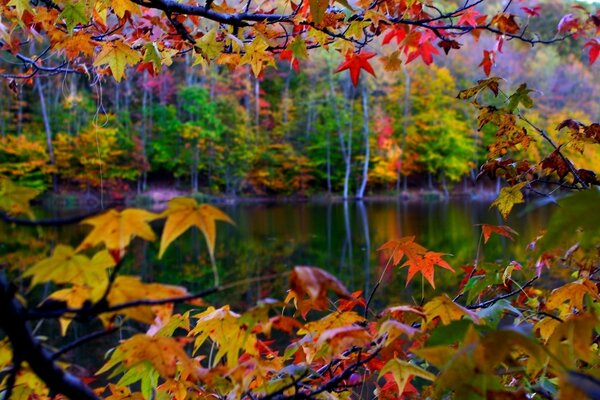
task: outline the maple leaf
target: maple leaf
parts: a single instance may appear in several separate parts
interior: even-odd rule
[[[198,379],[198,364],[188,356],[183,348],[188,340],[180,340],[170,337],[154,336],[150,336],[143,334],[137,334],[122,342],[111,355],[110,359],[106,362],[102,368],[95,373],[98,375],[104,373],[121,364],[127,369],[132,370],[135,366],[148,361],[160,375],[164,379],[174,378],[177,375],[179,379],[186,380],[189,378]]]
[[[309,322],[296,332],[300,335],[309,334],[316,338],[324,331],[328,330],[352,325],[359,322],[364,322],[364,318],[355,312],[354,311],[342,312],[338,312],[336,311],[316,321]]]
[[[592,352],[592,346],[595,327],[599,322],[597,317],[594,314],[586,313],[572,316],[566,321],[557,326],[554,330],[548,341],[548,347],[551,353],[558,356],[563,356],[562,361],[567,362],[575,366],[574,355],[587,362],[591,362],[595,357],[595,353]],[[564,347],[568,347],[566,352]]]
[[[72,247],[64,245],[58,245],[54,250],[52,256],[41,260],[23,273],[23,277],[32,277],[31,285],[32,287],[40,283],[52,281],[59,284],[64,283],[72,283],[78,285],[87,285],[91,287],[95,285],[103,287],[108,281],[106,270],[115,265],[114,259],[108,251],[104,250],[95,254],[91,260],[85,255],[77,254]]]
[[[63,37],[65,38],[56,44],[56,48],[64,50],[65,54],[67,58],[71,59],[75,58],[81,54],[85,56],[90,56],[94,54],[96,43],[91,39],[89,35],[82,31],[77,31],[71,35]]]
[[[228,215],[217,208],[206,204],[198,204],[196,200],[191,198],[175,198],[168,202],[168,208],[160,215],[167,218],[165,224],[162,234],[158,259],[162,257],[169,244],[194,225],[204,234],[211,260],[214,259],[214,250],[216,235],[216,221],[223,221],[235,225]]]
[[[31,5],[29,0],[11,0],[5,5],[10,6],[14,6],[16,10],[18,17],[22,19],[25,11],[29,11],[29,12],[33,11],[33,9]]]
[[[395,38],[398,45],[399,45],[403,42],[406,37],[406,31],[404,27],[403,26],[399,26],[388,30],[387,34],[385,35],[383,39],[382,44],[385,45],[389,43]]]
[[[217,29],[213,28],[202,36],[197,42],[196,45],[209,60],[217,58],[222,52],[224,48],[223,42],[217,41],[216,37]]]
[[[194,342],[194,352],[197,352],[201,345],[209,338],[218,346],[218,350],[213,360],[213,366],[218,364],[222,358],[227,357],[227,367],[233,368],[237,365],[240,351],[244,351],[249,354],[257,354],[256,347],[256,336],[250,333],[246,325],[240,322],[240,315],[231,311],[228,305],[217,309],[210,307],[205,311],[193,317],[198,318],[194,328],[187,335],[195,337]]]
[[[561,19],[558,24],[557,29],[559,33],[564,33],[576,31],[580,28],[580,22],[578,18],[577,18],[572,14],[565,14]]]
[[[379,372],[379,378],[388,373],[391,373],[398,387],[398,393],[403,393],[407,384],[413,375],[430,381],[434,381],[436,377],[435,375],[425,370],[414,364],[395,358],[388,361]]]
[[[523,182],[512,186],[502,188],[498,197],[498,198],[491,203],[490,207],[497,207],[504,219],[506,220],[512,209],[514,205],[519,204],[524,202],[524,198],[521,189],[527,185],[527,182]]]
[[[545,158],[542,161],[540,165],[543,169],[547,169],[557,174],[562,181],[570,171],[570,170],[566,162],[561,155],[559,147]]]
[[[324,16],[327,9],[329,5],[329,0],[309,0],[308,2],[310,9],[310,14],[314,23],[318,25],[322,22]]]
[[[454,269],[445,261],[440,257],[445,254],[436,252],[428,251],[422,256],[417,256],[412,258],[408,258],[406,262],[400,267],[409,266],[406,284],[407,286],[417,272],[421,273],[434,289],[435,288],[434,275],[434,266],[436,265],[454,272]]]
[[[500,31],[507,33],[514,34],[519,33],[520,29],[519,25],[515,22],[515,15],[506,13],[501,13],[496,15],[492,18],[491,25],[495,25]]]
[[[535,6],[533,7],[521,7],[521,11],[522,9],[528,16],[533,17],[538,17],[541,15],[540,12],[542,8],[541,6]]]
[[[126,12],[135,15],[141,14],[140,10],[139,5],[129,0],[111,0],[113,10],[115,14],[119,18],[123,18]]]
[[[241,65],[245,64],[249,64],[255,77],[258,77],[261,73],[265,66],[271,65],[275,66],[273,55],[267,51],[269,45],[260,36],[252,41],[250,44],[245,46],[245,52],[239,62]]]
[[[301,266],[295,266],[290,275],[290,287],[291,291],[286,300],[287,303],[293,298],[298,309],[304,317],[311,307],[320,310],[326,309],[329,303],[327,297],[327,291],[331,289],[334,293],[343,298],[350,298],[351,294],[339,280],[324,270],[315,267]],[[308,297],[308,301],[303,300],[306,295]]]
[[[452,321],[461,319],[463,316],[467,316],[476,323],[480,323],[481,319],[476,313],[465,308],[452,301],[446,294],[444,294],[433,299],[424,305],[423,309],[426,315],[426,321],[429,323],[438,317],[441,320],[442,324],[447,325]]]
[[[516,231],[510,227],[505,225],[498,226],[485,224],[481,224],[482,231],[484,239],[484,245],[488,241],[492,233],[495,233],[506,237],[514,241],[513,235],[519,235]]]
[[[317,347],[322,348],[326,344],[329,354],[334,355],[339,354],[345,350],[354,346],[363,347],[367,347],[371,343],[373,339],[365,327],[353,325],[355,326],[346,326],[329,329],[322,332],[320,334],[317,341]]]
[[[352,83],[355,87],[358,85],[360,70],[363,69],[371,75],[375,76],[375,73],[373,69],[368,60],[375,56],[376,54],[372,52],[361,52],[359,53],[350,53],[345,56],[345,60],[335,71],[336,74],[347,69],[349,70]]]
[[[440,257],[445,254],[430,251],[413,241],[416,237],[410,236],[388,241],[378,249],[378,251],[391,250],[391,259],[393,265],[398,265],[402,259],[406,256],[406,262],[400,267],[409,266],[406,284],[410,282],[416,273],[420,272],[435,289],[434,276],[434,265],[438,265],[446,269],[454,271],[448,263]]]
[[[456,98],[463,99],[469,99],[477,95],[483,90],[487,88],[496,96],[498,95],[499,91],[499,81],[502,79],[498,77],[493,77],[482,80],[478,80],[476,86],[460,91]]]
[[[571,306],[576,308],[582,312],[584,308],[583,299],[586,294],[596,301],[600,300],[598,293],[598,289],[593,282],[584,279],[578,282],[572,282],[553,290],[546,302],[546,307],[551,310],[557,308],[565,302],[568,302]]]
[[[442,40],[438,43],[438,47],[442,48],[444,50],[445,54],[447,54],[453,49],[460,49],[461,45],[460,43],[454,40]]]
[[[68,308],[77,309],[81,308],[87,303],[89,303],[99,299],[104,288],[97,287],[102,290],[95,290],[96,294],[92,293],[95,291],[91,287],[74,285],[76,286],[59,290],[54,292],[42,303],[42,307],[53,302],[64,302]],[[70,314],[66,314],[59,319],[62,335],[65,335],[70,324],[73,320],[73,315]]]
[[[0,209],[12,215],[27,214],[31,217],[34,217],[29,207],[29,202],[41,192],[36,189],[14,184],[10,179],[0,176]]]
[[[70,32],[72,32],[75,26],[79,24],[83,24],[87,23],[89,18],[87,14],[86,5],[85,1],[79,0],[81,1],[73,1],[65,3],[63,10],[59,16],[59,17],[64,18],[67,29]]]
[[[385,70],[385,71],[392,72],[400,70],[402,62],[400,58],[401,51],[397,50],[387,55],[385,55],[380,58],[380,62],[381,61]]]
[[[178,286],[153,283],[143,283],[139,277],[133,276],[119,275],[115,280],[107,297],[108,306],[113,306],[141,299],[151,299],[156,300],[179,297],[188,295],[190,293],[185,288]],[[172,304],[167,304],[163,305],[130,307],[113,313],[101,314],[101,320],[107,326],[116,314],[124,315],[143,323],[150,324],[154,322],[156,317],[159,317],[163,323],[169,320],[173,308]]]
[[[592,65],[600,55],[600,40],[596,39],[590,39],[589,41],[584,44],[583,48],[589,47],[589,64]]]
[[[473,7],[471,7],[463,13],[461,14],[459,19],[457,23],[457,25],[468,25],[474,28],[478,26],[478,18],[482,15]]]
[[[76,250],[78,252],[83,249],[93,247],[103,242],[109,250],[116,250],[123,251],[134,237],[140,237],[151,242],[156,239],[154,232],[148,223],[160,217],[159,215],[140,209],[135,209],[131,208],[120,212],[112,209],[100,215],[85,219],[82,224],[92,225],[94,228],[86,237]]]
[[[385,243],[377,249],[378,251],[391,250],[392,256],[391,254],[393,265],[398,265],[402,259],[406,255],[408,259],[415,258],[421,254],[424,254],[427,250],[422,246],[414,242],[415,236],[409,236],[398,239],[394,239],[389,241]]]
[[[483,50],[484,55],[482,60],[479,66],[482,66],[486,75],[489,76],[491,71],[492,65],[494,64],[495,60],[495,52],[493,51]]]
[[[127,65],[134,65],[142,59],[140,54],[122,41],[114,41],[114,42],[103,43],[101,52],[97,55],[93,64],[94,66],[109,65],[115,80],[120,81],[124,74],[125,69]]]

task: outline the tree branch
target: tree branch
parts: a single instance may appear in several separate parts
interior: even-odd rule
[[[506,294],[492,298],[492,299],[479,303],[468,305],[465,307],[468,309],[487,308],[493,305],[499,301],[513,296],[519,293],[529,286],[531,286],[539,277],[535,276],[523,285],[517,289]]]
[[[56,364],[47,350],[43,348],[40,342],[34,338],[25,317],[26,311],[22,304],[14,296],[13,291],[4,273],[0,271],[0,326],[5,332],[11,343],[14,354],[18,354],[21,359],[29,364],[34,373],[44,381],[51,391],[63,394],[71,399],[86,400],[94,400],[99,399],[91,389],[76,377],[65,371]]]

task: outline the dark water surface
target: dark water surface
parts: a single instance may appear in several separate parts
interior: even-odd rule
[[[496,211],[489,211],[489,201],[453,200],[448,202],[409,202],[383,201],[316,203],[311,202],[243,204],[219,206],[236,221],[236,227],[220,222],[217,228],[216,256],[221,282],[226,283],[288,271],[295,265],[312,265],[325,269],[337,277],[352,291],[361,290],[370,292],[383,271],[388,258],[377,252],[377,248],[390,239],[414,235],[419,243],[431,250],[451,254],[446,259],[456,269],[455,273],[436,267],[436,292],[418,276],[406,287],[406,269],[390,268],[375,296],[372,309],[377,311],[389,304],[402,302],[419,303],[422,298],[445,292],[452,296],[457,293],[457,285],[463,275],[462,266],[472,264],[481,234],[480,223],[499,225],[504,223]],[[142,276],[146,280],[186,286],[191,292],[213,287],[214,279],[202,234],[194,228],[173,242],[161,260],[157,260],[159,240],[152,243],[134,239],[125,260],[124,273]],[[49,248],[59,243],[77,246],[91,228],[84,225],[42,228],[29,228],[0,223],[0,263],[25,268],[42,259]],[[514,259],[526,266],[529,255],[525,247],[547,223],[553,207],[541,207],[526,213],[517,211],[507,223],[520,233],[514,242],[502,237],[494,237],[479,251],[483,261],[499,261],[507,264]],[[204,300],[216,306],[229,304],[238,311],[256,304],[257,300],[267,297],[284,299],[288,285],[285,277],[269,281],[246,283],[233,290],[214,295]],[[115,345],[118,338],[128,336],[127,332],[120,332],[115,336],[78,349],[71,356],[73,360],[93,370],[101,365],[105,350]],[[65,343],[101,327],[96,321],[91,325],[73,323]],[[38,215],[62,216],[85,213],[85,210],[37,210]],[[46,321],[40,332],[56,339],[58,332],[56,321]],[[34,289],[32,296],[42,298],[54,288],[47,286]],[[159,237],[163,223],[157,220],[152,226]],[[144,329],[131,323],[131,329]]]
[[[446,202],[410,202],[388,201],[344,202],[245,203],[219,206],[237,223],[235,227],[222,222],[217,225],[216,258],[222,282],[227,283],[245,278],[269,275],[289,270],[296,265],[318,266],[337,276],[352,291],[358,290],[369,291],[380,276],[388,259],[376,250],[389,239],[415,235],[417,241],[431,250],[451,254],[445,258],[457,270],[456,275],[444,269],[435,270],[438,291],[453,291],[462,273],[461,266],[472,264],[476,254],[481,230],[477,224],[505,224],[497,212],[489,210],[489,202],[467,200],[453,200]],[[144,279],[187,286],[194,291],[213,286],[214,280],[202,233],[192,229],[173,242],[161,260],[157,260],[158,242],[150,243],[137,239],[133,241],[125,264],[127,273],[141,275]],[[0,254],[10,262],[26,266],[41,258],[47,246],[62,243],[77,246],[90,228],[84,225],[44,228],[26,228],[0,224]],[[526,246],[546,224],[552,207],[542,207],[526,213],[516,211],[507,223],[520,233],[515,242],[495,236],[480,250],[480,257],[487,261],[509,262],[515,259],[525,265],[528,256]],[[216,303],[251,304],[266,296],[281,298],[285,297],[286,279],[243,285],[233,293],[217,294],[210,299]],[[377,297],[378,302],[409,301],[422,295],[420,274],[405,288],[406,271],[393,268],[386,277]],[[86,210],[61,210],[59,214],[79,214]],[[162,221],[152,224],[158,236],[162,228]],[[57,210],[44,212],[56,215]]]

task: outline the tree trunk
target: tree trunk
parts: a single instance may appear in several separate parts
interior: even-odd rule
[[[363,119],[363,133],[365,146],[365,150],[363,166],[363,171],[361,184],[359,190],[357,194],[357,199],[362,199],[367,185],[370,156],[369,129],[369,118],[368,95],[368,90],[365,83],[361,91],[362,97]]]
[[[406,65],[402,64],[402,69],[404,74],[405,82],[404,86],[403,108],[402,135],[400,147],[400,153],[398,165],[398,169],[397,192],[399,192],[400,186],[400,179],[404,155],[406,148],[406,140],[408,124],[408,120],[410,116],[411,111],[410,106],[410,93],[411,79]],[[406,191],[407,184],[406,182],[407,176],[405,176],[404,191]]]
[[[55,157],[54,152],[52,141],[52,134],[50,125],[49,116],[47,111],[45,98],[40,79],[36,79],[35,84],[38,94],[40,102],[41,112],[45,130],[47,147],[51,165],[56,167]],[[56,171],[52,175],[53,187],[53,191],[56,192],[58,188],[57,185],[57,180]]]

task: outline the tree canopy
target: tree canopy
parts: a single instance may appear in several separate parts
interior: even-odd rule
[[[360,397],[489,399],[596,398],[600,397],[599,199],[597,169],[600,124],[571,115],[532,108],[538,99],[527,81],[512,85],[492,74],[508,46],[559,46],[566,41],[592,65],[600,53],[600,9],[573,2],[551,25],[536,22],[542,13],[556,9],[556,2],[395,0],[199,1],[155,0],[0,0],[0,48],[8,59],[0,76],[17,99],[19,122],[15,135],[2,133],[0,144],[0,215],[10,233],[0,244],[10,255],[0,261],[0,375],[4,399],[255,399],[324,399]],[[350,292],[337,277],[319,267],[295,266],[286,272],[289,290],[236,313],[228,304],[213,306],[207,303],[212,294],[283,277],[277,274],[220,282],[215,249],[218,228],[236,221],[220,209],[188,197],[170,199],[160,213],[126,206],[66,217],[40,217],[32,205],[52,178],[53,186],[66,179],[88,190],[113,177],[115,182],[138,180],[148,169],[148,160],[178,177],[189,176],[195,193],[201,174],[214,175],[236,190],[243,180],[257,191],[305,190],[311,180],[325,181],[330,192],[336,183],[347,200],[354,179],[357,197],[362,200],[368,179],[400,186],[400,179],[419,169],[456,182],[480,162],[477,179],[490,178],[504,184],[493,204],[505,222],[478,225],[477,253],[469,265],[451,265],[449,254],[425,247],[416,236],[400,236],[377,245],[383,269],[371,292]],[[189,230],[201,234],[214,282],[197,290],[145,280],[132,272],[133,243],[144,242],[158,261]],[[95,107],[74,89],[58,118],[65,131],[53,135],[42,77],[77,75],[93,86],[131,84],[130,76],[159,77],[143,88],[141,113],[132,118],[116,94],[115,109],[100,123],[101,94]],[[277,64],[301,70],[319,47],[328,53],[319,60],[327,65],[318,91],[310,78],[298,83],[296,97],[322,98],[309,104],[303,156],[286,140],[294,113],[302,112],[289,102],[290,74],[286,76],[276,123],[268,101],[261,97],[260,79]],[[483,249],[495,240],[514,240],[518,233],[505,223],[515,206],[525,202],[527,196],[537,196],[560,206],[546,230],[531,242],[522,260],[486,260]],[[174,88],[177,77],[161,73],[183,60],[210,75],[210,65],[230,69],[228,102],[213,96],[214,85]],[[421,278],[421,299],[376,309],[373,297],[389,272],[406,274],[406,287]],[[461,54],[467,41],[482,40],[484,46],[465,68],[480,68],[487,78],[459,85],[447,68],[430,65],[439,57]],[[122,336],[91,371],[80,369],[67,356],[71,351],[117,332]],[[46,148],[23,133],[23,87],[37,91],[42,124],[32,128],[45,133]],[[377,75],[375,61],[387,72],[402,71],[405,80],[386,93],[391,101],[370,101],[379,97],[365,82],[366,75]],[[44,239],[43,228],[82,223],[76,242]],[[436,273],[461,274],[463,279],[453,292],[436,293]],[[248,109],[245,82],[234,75],[242,68],[253,73],[255,110],[244,114],[238,108]],[[25,227],[36,227],[36,249],[23,249],[10,241]],[[418,60],[430,68],[411,81],[406,65]],[[270,142],[248,140],[261,124],[269,125]],[[338,94],[333,73],[349,74],[343,95]],[[69,332],[85,325],[88,333],[70,341]],[[149,106],[153,85],[158,86],[158,103]],[[331,154],[332,138],[338,138],[340,153]],[[140,135],[126,135],[135,119]],[[51,335],[40,335],[37,328],[48,323]],[[358,141],[363,152],[358,159],[352,151]],[[330,171],[334,158],[344,170]],[[274,82],[270,95],[278,91],[281,81]],[[435,295],[425,297],[426,283]],[[469,112],[476,113],[471,130]],[[247,127],[255,117],[255,131]],[[547,279],[549,269],[559,274]]]

